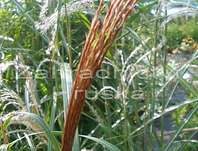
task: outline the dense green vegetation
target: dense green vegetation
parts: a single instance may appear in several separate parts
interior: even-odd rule
[[[185,19],[185,21],[183,17],[176,20],[169,24],[167,34],[167,42],[170,48],[175,48],[179,47],[182,42],[183,39],[190,37],[196,42],[198,41],[198,27],[197,29],[198,22],[197,18]],[[180,24],[180,26],[177,25]]]
[[[197,151],[198,147],[198,73],[198,20],[196,14],[197,9],[190,7],[185,13],[172,16],[167,14],[168,10],[161,1],[153,0],[139,0],[135,10],[128,18],[112,47],[108,51],[101,67],[94,78],[91,86],[86,95],[86,103],[82,112],[73,150],[78,151],[82,149],[121,151]],[[75,74],[75,70],[79,61],[80,54],[91,20],[99,1],[83,0],[57,0],[53,1],[43,0],[1,0],[0,5],[0,151],[30,151],[60,151],[61,138],[64,122],[64,114],[71,88],[72,78]],[[193,15],[187,15],[189,10]],[[105,1],[105,8],[109,2]],[[106,8],[101,16],[102,20]]]

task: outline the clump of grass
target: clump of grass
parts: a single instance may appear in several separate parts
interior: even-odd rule
[[[95,24],[92,24],[90,32],[87,36],[87,41],[83,43],[85,28],[90,26],[89,18],[94,14],[88,10],[92,7],[92,0],[69,1],[57,4],[48,4],[48,0],[44,0],[39,19],[39,14],[35,14],[32,6],[37,6],[28,1],[12,1],[13,5],[17,5],[16,13],[7,15],[16,17],[4,17],[7,13],[0,13],[1,26],[0,47],[0,90],[0,150],[60,150],[61,144],[59,143],[63,127],[63,115],[68,116],[67,121],[69,134],[73,132],[78,122],[84,100],[84,91],[89,88],[86,99],[86,103],[78,127],[80,140],[75,136],[72,150],[78,151],[82,148],[96,151],[105,149],[110,151],[129,150],[196,150],[198,142],[194,140],[197,133],[197,87],[196,83],[197,79],[197,46],[194,51],[187,52],[186,46],[184,52],[166,53],[168,47],[172,44],[179,48],[181,43],[177,40],[177,32],[183,25],[177,20],[178,14],[169,15],[161,13],[165,4],[161,1],[152,0],[148,2],[142,1],[138,2],[136,11],[130,16],[112,47],[113,51],[108,51],[103,62],[104,55],[112,43],[124,20],[118,7],[124,0],[111,0],[111,10],[106,11],[110,13],[106,17],[102,6],[95,19]],[[76,93],[77,98],[68,101],[72,84],[72,69],[76,68],[76,64],[79,60],[79,52],[85,43],[81,59],[73,91],[73,98]],[[8,23],[6,18],[11,18],[14,25],[12,30],[5,28]],[[190,33],[196,36],[196,32],[185,26],[186,34]],[[98,70],[92,83],[91,80],[102,61],[102,70]],[[175,25],[173,31],[171,27],[172,22],[168,23],[172,18]],[[31,34],[21,35],[20,29]],[[26,22],[15,22],[22,17]],[[186,12],[180,12],[179,16],[189,14]],[[62,114],[68,110],[68,102],[70,102],[68,114]],[[181,16],[182,23],[188,21]],[[107,76],[103,75],[104,70],[108,71]],[[157,9],[155,14],[151,14],[153,9]],[[169,35],[170,30],[176,34]],[[13,6],[6,11],[12,11]],[[34,29],[29,31],[29,25]],[[167,129],[167,124],[172,127]],[[119,24],[118,28],[113,28]],[[126,5],[128,0],[124,1]],[[27,21],[33,24],[27,24]]]

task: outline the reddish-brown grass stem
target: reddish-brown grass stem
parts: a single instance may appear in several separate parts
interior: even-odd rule
[[[75,133],[79,120],[81,111],[83,107],[85,99],[85,91],[90,87],[92,78],[95,74],[98,69],[99,69],[106,52],[113,42],[118,32],[129,14],[133,10],[136,0],[110,0],[109,7],[104,18],[103,23],[99,18],[100,12],[103,7],[103,0],[100,1],[98,8],[92,21],[92,23],[83,48],[79,64],[77,70],[72,89],[67,110],[65,117],[64,132],[62,140],[62,151],[71,151],[73,143]]]

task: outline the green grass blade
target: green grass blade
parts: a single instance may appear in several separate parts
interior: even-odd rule
[[[110,151],[121,151],[119,148],[112,144],[108,142],[103,139],[101,139],[89,136],[84,135],[80,135],[80,136],[88,139],[94,141],[99,144],[103,146],[105,148]]]
[[[196,104],[196,106],[193,110],[188,116],[183,123],[179,128],[176,133],[166,147],[164,151],[168,151],[173,144],[175,140],[179,135],[181,131],[182,131],[186,124],[187,124],[194,114],[195,113],[198,111],[198,104]]]

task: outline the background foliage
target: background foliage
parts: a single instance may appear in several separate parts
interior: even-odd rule
[[[153,1],[142,0],[137,3],[135,12],[131,14],[113,45],[107,53],[100,71],[93,80],[92,86],[87,93],[87,97],[75,141],[74,150],[78,151],[82,149],[123,151],[160,150],[166,151],[170,150],[197,151],[197,129],[198,90],[197,83],[198,79],[197,74],[197,51],[198,33],[196,12],[191,16],[187,15],[188,11],[197,10],[193,3],[187,6],[187,13],[173,18],[166,12],[173,6],[168,7],[161,1],[151,0]],[[57,0],[53,1],[43,0],[1,0],[0,5],[0,150],[19,150],[24,151],[45,150],[60,150],[61,136],[63,125],[63,114],[66,110],[67,101],[76,67],[78,63],[81,49],[98,1],[85,0],[81,1]],[[189,4],[185,0],[182,4],[185,6]],[[174,8],[180,7],[181,1]],[[105,6],[109,5],[107,0]]]

